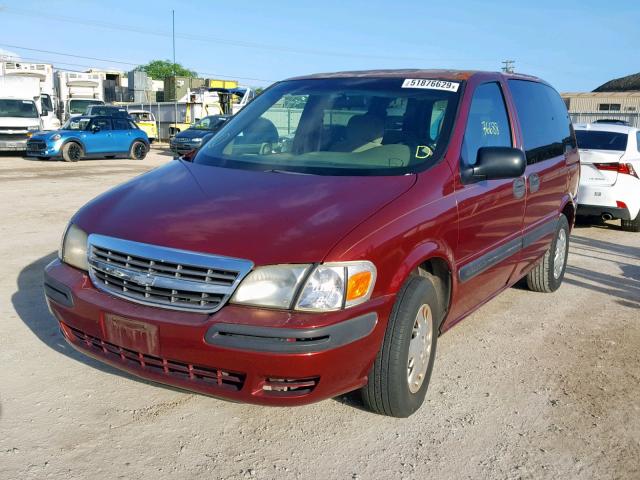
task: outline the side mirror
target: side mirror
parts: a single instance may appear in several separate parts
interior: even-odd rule
[[[526,158],[524,153],[519,149],[508,147],[482,147],[478,151],[475,165],[471,165],[463,168],[462,173],[462,179],[464,183],[471,183],[486,180],[517,178],[524,174],[526,167]]]
[[[100,131],[101,130],[99,125],[92,125],[91,128],[92,133],[96,133]]]

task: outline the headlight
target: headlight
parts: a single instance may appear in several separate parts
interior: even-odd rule
[[[289,309],[291,305],[295,292],[310,265],[275,265],[273,266],[260,267],[253,271],[244,279],[232,298],[233,303]]]
[[[63,236],[59,253],[59,258],[64,262],[79,269],[87,271],[88,267],[87,251],[88,237],[86,233],[74,224],[69,224]]]
[[[199,143],[202,142],[202,138],[193,138],[192,137],[191,142],[195,143]]]
[[[370,298],[376,278],[376,270],[374,265],[366,260],[356,262],[331,263],[315,266],[309,274],[310,265],[276,265],[257,268],[244,279],[231,299],[231,303],[287,309],[294,307],[295,310],[320,312],[337,310],[357,305]],[[300,292],[297,298],[293,297]]]
[[[51,140],[56,141],[61,139],[61,135],[59,134],[54,134],[51,138]]]

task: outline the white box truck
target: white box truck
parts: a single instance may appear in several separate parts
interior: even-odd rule
[[[40,96],[40,87],[38,78],[14,76],[0,76],[0,151],[25,151],[28,139],[36,132],[43,129],[42,116],[37,106]]]
[[[93,73],[62,71],[57,71],[55,77],[55,85],[58,96],[58,111],[61,122],[65,122],[68,118],[84,114],[86,109],[90,105],[104,105],[104,92],[102,76],[98,73]]]
[[[57,130],[60,126],[60,122],[55,113],[54,108],[55,103],[54,78],[53,68],[51,64],[13,61],[2,61],[0,64],[0,76],[5,77],[16,77],[22,79],[37,79],[38,83],[36,105],[41,115],[43,130]],[[22,83],[27,89],[22,96],[29,98],[36,97],[33,93],[33,81],[27,80]]]

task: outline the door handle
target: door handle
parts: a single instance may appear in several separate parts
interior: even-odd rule
[[[529,177],[529,188],[531,193],[534,193],[538,191],[540,187],[540,178],[538,174],[534,173],[532,173]]]
[[[516,199],[520,199],[521,198],[525,195],[526,191],[526,182],[524,177],[519,177],[513,180],[513,194]]]

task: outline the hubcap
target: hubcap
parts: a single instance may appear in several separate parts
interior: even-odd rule
[[[414,394],[419,391],[425,378],[430,358],[432,339],[432,312],[429,304],[423,304],[419,309],[415,318],[409,348],[407,368],[407,378],[410,392]]]
[[[79,147],[78,147],[74,145],[70,147],[70,157],[73,159],[78,159],[80,156],[80,152]]]
[[[141,158],[144,153],[144,146],[140,144],[138,144],[135,146],[134,153],[136,157],[137,158]]]
[[[567,236],[565,230],[561,229],[558,235],[554,257],[554,278],[557,279],[559,278],[563,270],[565,261],[567,246]]]

